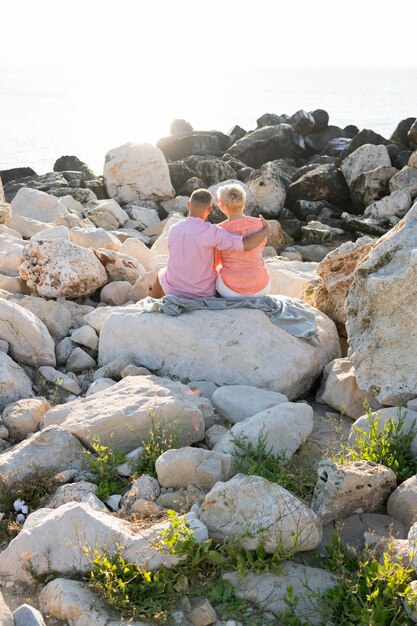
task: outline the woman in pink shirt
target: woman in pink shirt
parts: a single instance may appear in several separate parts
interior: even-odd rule
[[[216,283],[216,289],[223,298],[249,297],[261,297],[268,294],[270,285],[270,279],[261,256],[267,240],[265,237],[260,244],[250,251],[244,252],[238,249],[218,250],[216,260],[218,275]],[[217,190],[217,202],[221,210],[229,219],[219,224],[220,227],[234,234],[247,235],[261,230],[263,225],[261,219],[243,215],[243,210],[245,206],[246,196],[244,189],[238,185],[224,185]]]

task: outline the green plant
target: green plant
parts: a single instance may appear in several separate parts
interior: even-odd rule
[[[373,414],[370,408],[366,413],[369,425],[369,432],[354,425],[352,427],[352,431],[355,435],[355,444],[351,447],[345,447],[343,451],[349,460],[365,460],[382,464],[393,470],[397,477],[398,484],[413,476],[417,473],[417,459],[413,458],[412,444],[417,432],[417,427],[414,420],[410,429],[405,429],[406,412],[400,407],[398,411],[397,419],[393,418],[387,420],[380,431],[378,416]]]
[[[260,432],[256,445],[249,441],[246,436],[234,437],[232,440],[236,448],[235,459],[235,467],[237,471],[249,475],[256,475],[278,484],[299,497],[307,500],[311,499],[316,482],[316,476],[311,468],[298,465],[296,455],[292,460],[288,462],[285,454],[273,454],[272,448],[268,447],[266,433]]]
[[[135,469],[135,473],[140,474],[147,474],[156,477],[155,465],[156,461],[163,452],[177,447],[178,441],[178,435],[170,431],[166,430],[160,425],[157,425],[150,429],[148,435],[143,442],[143,450],[138,463]]]
[[[119,465],[123,464],[126,460],[126,455],[119,450],[113,450],[108,446],[103,445],[99,437],[95,435],[91,444],[94,452],[85,450],[85,454],[88,461],[90,470],[98,487],[97,494],[98,499],[106,500],[110,495],[121,492],[126,488],[128,481],[119,475],[117,470]]]

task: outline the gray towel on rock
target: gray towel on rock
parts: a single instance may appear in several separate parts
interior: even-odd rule
[[[317,324],[314,311],[303,302],[286,296],[267,296],[259,298],[241,298],[229,299],[210,297],[194,299],[182,298],[171,295],[167,295],[160,299],[155,299],[148,297],[140,301],[136,305],[141,312],[161,312],[171,316],[177,316],[183,313],[199,310],[212,310],[217,311],[244,308],[260,310],[265,312],[274,324],[294,336],[310,340],[317,334]]]

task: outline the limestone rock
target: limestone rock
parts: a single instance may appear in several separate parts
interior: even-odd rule
[[[48,381],[55,384],[57,387],[58,394],[60,388],[73,394],[77,395],[81,393],[81,389],[79,385],[78,381],[76,377],[72,372],[64,373],[52,367],[48,366],[43,366],[39,368],[39,373]]]
[[[284,394],[292,400],[307,391],[326,363],[341,355],[335,325],[321,313],[317,313],[318,332],[315,345],[293,336],[273,324],[263,312],[254,310],[195,311],[175,318],[164,314],[139,313],[136,304],[115,309],[105,322],[100,333],[99,348],[99,363],[104,365],[119,355],[127,356],[144,366],[168,376],[191,380],[199,378],[219,384],[241,384],[267,388]]]
[[[388,500],[387,507],[388,514],[399,520],[408,528],[417,522],[417,476],[413,476],[401,484],[391,493],[391,494]]]
[[[351,186],[355,179],[363,173],[381,166],[391,166],[391,162],[387,148],[382,145],[363,144],[353,152],[343,159],[341,166],[343,174],[349,186]]]
[[[176,435],[179,445],[186,445],[202,440],[204,435],[204,415],[211,415],[213,410],[209,401],[189,393],[189,389],[180,383],[152,376],[129,376],[111,387],[91,396],[69,404],[57,406],[47,412],[43,420],[43,425],[58,424],[76,436],[85,444],[91,444],[94,435],[98,435],[103,445],[129,452],[136,448],[148,435],[151,428],[158,424],[165,430]]]
[[[20,188],[11,203],[12,212],[16,215],[33,219],[43,222],[52,222],[67,211],[66,207],[60,202],[59,198],[41,191],[29,188]]]
[[[260,169],[254,172],[245,182],[253,194],[257,202],[260,212],[266,218],[278,218],[285,202],[286,192],[290,183],[289,177],[273,162],[267,162]]]
[[[207,526],[210,536],[218,540],[239,539],[245,548],[253,550],[262,544],[267,552],[274,552],[278,546],[282,545],[284,549],[294,548],[298,551],[311,550],[318,546],[322,537],[322,525],[316,514],[289,492],[280,486],[257,476],[247,476],[239,474],[227,482],[218,482],[206,496],[200,511],[200,520]]]
[[[158,480],[162,487],[185,488],[190,484],[194,484],[207,491],[211,489],[217,481],[226,481],[234,475],[233,463],[233,459],[230,455],[202,449],[189,447],[165,451],[157,460],[155,466]]]
[[[120,503],[120,508],[125,515],[130,515],[135,510],[135,503],[139,500],[142,502],[155,502],[160,494],[160,486],[157,479],[148,475],[142,475],[133,482],[129,490],[123,496]]]
[[[0,234],[0,273],[6,276],[14,277],[19,275],[18,274],[20,259],[24,249],[23,241],[4,234]]]
[[[67,372],[75,372],[73,373],[82,372],[88,370],[94,370],[96,366],[96,361],[86,352],[80,347],[76,347],[71,353],[67,361],[66,366]]]
[[[318,481],[316,485],[311,505],[312,508],[322,520],[323,524],[345,517],[360,509],[364,512],[373,512],[381,510],[391,492],[396,488],[396,477],[393,471],[382,465],[366,461],[357,461],[344,465],[338,465],[329,460],[324,460],[319,463],[318,476]]]
[[[411,206],[412,202],[410,192],[406,189],[399,189],[369,205],[364,212],[364,217],[368,218],[381,219],[394,216],[402,218],[407,213]]]
[[[54,342],[43,322],[32,313],[26,310],[17,304],[10,301],[0,300],[0,338],[9,343],[11,356],[17,361],[33,366],[46,365],[55,365],[55,361]]]
[[[86,465],[83,447],[75,437],[60,427],[53,426],[34,434],[12,448],[2,453],[0,457],[0,474],[4,483],[10,486],[15,482],[23,481],[27,477],[43,470],[50,470],[62,471],[68,469],[84,469]]]
[[[75,227],[70,229],[70,241],[78,246],[93,249],[100,249],[98,248],[119,251],[122,245],[116,237],[102,228],[80,228]]]
[[[168,236],[171,226],[183,220],[184,216],[178,213],[173,213],[168,218],[164,226],[161,234],[154,243],[151,248],[150,253],[151,257],[150,261],[152,269],[158,269],[167,264],[168,254]]]
[[[347,357],[342,359],[337,359],[326,365],[323,371],[323,377],[320,389],[317,393],[316,400],[321,403],[326,404],[341,413],[355,420],[363,414],[365,402],[371,409],[377,409],[381,406],[375,400],[372,394],[359,389],[356,379],[355,370]]]
[[[29,398],[20,400],[6,406],[3,412],[2,419],[4,423],[9,431],[12,438],[20,440],[24,439],[28,434],[34,432],[43,416],[51,407],[48,401],[41,396],[36,398]]]
[[[265,266],[269,274],[271,280],[270,293],[277,295],[284,295],[295,298],[301,299],[305,288],[309,282],[317,277],[317,270],[318,264],[313,262],[307,263],[305,262],[285,260],[281,258],[272,258],[265,261]]]
[[[50,498],[45,506],[48,508],[55,509],[70,502],[85,502],[91,494],[95,494],[98,488],[95,484],[84,481],[74,483],[70,483],[59,486],[51,498]]]
[[[417,169],[412,167],[406,166],[390,179],[389,187],[391,192],[402,189],[408,191],[413,199],[417,196]]]
[[[117,306],[122,305],[128,302],[130,298],[130,294],[132,289],[132,286],[130,282],[124,280],[120,281],[114,281],[104,286],[100,293],[100,301],[113,306]]]
[[[285,395],[272,391],[261,389],[247,385],[231,385],[220,387],[213,392],[212,401],[213,405],[220,414],[234,424],[254,415],[266,409],[288,401],[288,399]]]
[[[325,609],[321,599],[322,595],[337,584],[336,578],[329,572],[325,570],[291,562],[283,562],[282,571],[279,575],[270,573],[250,573],[241,578],[237,572],[229,572],[223,575],[224,579],[232,583],[235,595],[240,599],[252,602],[264,611],[279,617],[285,612],[288,607],[286,600],[290,587],[297,602],[294,611],[301,623],[311,626],[321,626],[328,623],[323,616]]]
[[[33,240],[25,249],[22,259],[19,274],[31,289],[35,290],[42,296],[51,298],[62,297],[73,299],[91,294],[107,282],[107,277],[105,269],[91,250],[77,246],[64,239],[56,239],[54,240],[37,242]]]
[[[142,242],[137,239],[131,238],[133,237],[128,237],[121,245],[120,252],[129,256],[135,257],[143,267],[148,271],[151,269],[151,254],[149,248]]]
[[[12,613],[6,604],[4,600],[3,596],[0,591],[0,624],[3,626],[15,626],[14,618],[13,617]]]
[[[21,532],[0,555],[0,572],[2,576],[15,581],[32,582],[31,576],[27,569],[24,555],[29,555],[32,571],[39,575],[45,574],[52,571],[58,574],[72,572],[85,573],[92,568],[86,549],[97,550],[102,553],[114,554],[118,546],[122,546],[122,556],[131,562],[136,562],[152,571],[163,564],[171,565],[178,561],[175,557],[160,551],[154,544],[160,539],[160,532],[168,527],[167,523],[157,524],[138,533],[131,524],[108,514],[95,511],[85,503],[75,503],[71,502],[56,509],[40,509],[28,517]]]
[[[194,626],[209,626],[217,621],[217,617],[216,612],[208,600],[204,598],[195,603],[192,609],[187,616],[188,618]]]
[[[0,352],[0,410],[4,409],[6,405],[24,398],[32,397],[32,384],[30,380],[23,369],[16,363],[4,352]]]
[[[135,257],[129,256],[122,253],[109,250],[99,249],[94,252],[106,270],[109,280],[122,281],[128,281],[133,285],[137,280],[139,278],[146,274],[146,270]]]
[[[129,218],[128,214],[120,206],[116,200],[101,200],[88,203],[87,212],[88,216],[95,226],[109,231],[116,229],[125,225]]]
[[[271,450],[273,454],[284,456],[289,461],[300,446],[307,440],[313,429],[313,410],[308,404],[283,402],[276,406],[264,410],[234,425],[229,433],[224,436],[214,447],[215,451],[233,455],[241,455],[242,451],[233,443],[237,439],[253,445],[255,449],[261,437],[265,438],[267,450]]]
[[[45,325],[54,339],[62,339],[66,337],[72,328],[83,325],[83,317],[88,313],[94,309],[90,306],[77,304],[77,303],[59,298],[56,300],[48,300],[44,298],[32,295],[26,296],[19,301],[20,305],[38,317]]]
[[[104,390],[116,384],[116,381],[113,380],[109,378],[100,378],[96,380],[89,386],[89,387],[86,393],[86,397]]]
[[[417,411],[410,409],[405,410],[399,407],[387,407],[377,411],[370,416],[364,414],[354,422],[354,426],[366,432],[370,432],[370,425],[372,420],[377,420],[377,432],[383,432],[386,422],[393,419],[398,424],[400,418],[404,420],[402,431],[403,433],[407,433],[417,427]],[[414,457],[417,458],[417,435],[410,446]],[[355,432],[352,431],[349,437],[349,441],[354,444],[356,437]]]
[[[105,157],[104,174],[105,185],[110,197],[125,203],[143,198],[155,200],[164,199],[174,196],[174,191],[171,184],[167,162],[160,149],[148,144],[139,144],[127,143],[108,152]]]
[[[92,327],[87,324],[82,326],[71,333],[71,341],[77,344],[91,349],[92,350],[96,350],[98,346],[98,337],[95,331]]]
[[[379,240],[367,257],[357,269],[346,300],[347,329],[349,345],[349,357],[355,369],[358,386],[366,391],[373,390],[379,403],[391,405],[404,402],[417,395],[417,372],[414,358],[417,348],[417,317],[414,313],[417,294],[417,285],[415,278],[417,263],[417,203],[400,223]]]

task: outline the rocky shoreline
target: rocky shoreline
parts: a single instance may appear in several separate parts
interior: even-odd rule
[[[231,539],[247,551],[289,551],[280,571],[261,572],[248,568],[243,577],[232,566],[219,577],[233,587],[235,600],[248,601],[261,612],[230,620],[221,604],[206,593],[192,593],[192,584],[181,592],[168,623],[199,626],[288,623],[288,585],[296,595],[292,618],[303,624],[324,624],[321,594],[339,584],[333,574],[315,566],[313,555],[324,554],[335,529],[345,543],[362,549],[367,544],[393,550],[394,557],[404,563],[407,550],[414,551],[417,528],[417,489],[414,478],[363,457],[340,459],[340,440],[354,449],[358,428],[381,430],[392,419],[409,433],[410,463],[416,456],[417,382],[415,362],[417,347],[417,203],[417,119],[401,120],[389,140],[368,129],[333,127],[325,110],[286,115],[264,114],[253,132],[235,126],[230,132],[194,131],[188,121],[174,120],[170,135],[152,144],[126,144],[108,151],[101,177],[75,156],[59,157],[50,173],[38,175],[29,166],[0,171],[0,586],[0,622],[8,626],[26,624],[112,626],[128,621],[84,582],[92,568],[89,550],[118,556],[153,572],[165,567],[173,571],[184,558],[159,546],[173,526],[166,513],[173,508],[192,529],[196,542],[209,541],[221,552]],[[268,218],[273,229],[264,253],[273,293],[304,300],[315,314],[318,331],[313,344],[275,327],[263,312],[249,310],[197,311],[176,317],[140,311],[136,303],[147,296],[159,268],[167,264],[167,237],[170,226],[185,217],[189,195],[200,186],[215,192],[220,184],[237,180],[247,191],[247,214]],[[245,463],[265,437],[270,458],[284,458],[291,471],[314,472],[315,490],[308,498],[267,477]],[[102,447],[124,460],[114,465],[115,483],[105,489],[93,469],[104,455]],[[45,485],[43,497],[29,502],[28,485]],[[407,597],[405,619],[417,621],[416,601]],[[215,203],[209,220],[223,219]],[[150,449],[160,451],[145,465]],[[364,407],[364,402],[375,411],[376,419]]]

